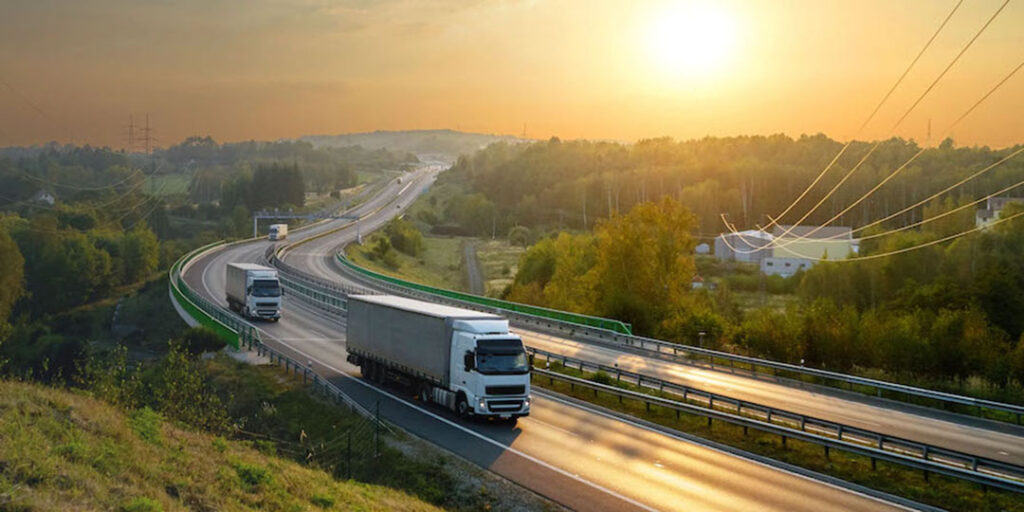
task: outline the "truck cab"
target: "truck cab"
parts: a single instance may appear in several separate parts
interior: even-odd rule
[[[268,229],[268,239],[271,241],[278,241],[286,239],[288,234],[288,224],[271,224]]]
[[[254,264],[240,263],[229,263],[227,267],[225,288],[228,302],[231,309],[238,311],[248,318],[278,321],[281,317],[282,311],[282,299],[283,293],[276,269]]]
[[[519,337],[510,333],[492,334],[499,331],[488,328],[487,322],[478,321],[453,323],[453,345],[451,367],[451,387],[460,397],[456,403],[456,411],[463,415],[487,416],[509,419],[528,415],[530,406],[530,368],[523,344]]]

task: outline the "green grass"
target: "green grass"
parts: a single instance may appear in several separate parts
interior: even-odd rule
[[[519,257],[526,250],[522,247],[510,245],[504,237],[493,240],[481,240],[477,245],[477,257],[484,277],[485,295],[493,297],[500,297],[504,290],[512,284],[516,274]]]
[[[532,381],[535,385],[639,418],[757,454],[893,494],[951,510],[1024,511],[1024,498],[1016,494],[998,491],[984,491],[976,485],[932,474],[926,482],[922,472],[908,469],[903,466],[879,461],[873,470],[869,458],[834,450],[826,459],[821,446],[790,439],[784,445],[781,436],[762,433],[751,429],[745,434],[743,428],[718,421],[709,424],[706,418],[655,406],[647,407],[644,403],[599,393],[568,383],[534,375]],[[614,382],[614,377],[564,368],[560,363],[552,362],[550,370],[678,401],[678,396],[622,382]]]
[[[273,511],[309,510],[314,507],[331,510],[438,510],[432,505],[399,491],[375,485],[338,481],[326,473],[257,451],[244,442],[219,440],[206,434],[184,430],[148,414],[144,422],[146,434],[140,435],[129,415],[112,406],[80,394],[20,382],[0,381],[0,510],[128,510],[132,511],[211,510],[226,511],[259,509]],[[159,444],[146,439],[154,427],[159,434]],[[222,449],[211,449],[219,443]]]
[[[437,287],[461,291],[466,291],[466,281],[463,268],[461,247],[464,239],[453,237],[424,237],[424,250],[419,256],[413,257],[399,251],[395,251],[399,265],[397,269],[389,267],[370,257],[372,237],[365,237],[363,245],[350,245],[346,250],[347,257],[355,264],[380,273],[419,283]]]
[[[763,308],[767,308],[782,312],[790,305],[799,302],[799,298],[794,294],[776,294],[742,291],[737,291],[733,290],[732,294],[742,311],[749,311]]]
[[[164,196],[187,194],[190,181],[190,177],[183,174],[169,174],[167,175],[155,175],[149,176],[147,181],[143,186],[143,190],[146,194]]]

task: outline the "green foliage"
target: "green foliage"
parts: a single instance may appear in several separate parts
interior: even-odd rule
[[[162,437],[160,429],[164,418],[158,413],[147,407],[143,407],[132,412],[130,419],[130,424],[133,430],[139,438],[149,443],[158,444],[162,443]]]
[[[6,338],[9,328],[8,320],[15,303],[24,293],[24,259],[15,242],[9,235],[4,227],[0,225],[0,266],[3,270],[0,274],[0,343]],[[2,366],[2,359],[0,359],[0,366]]]
[[[237,475],[245,487],[250,490],[271,482],[273,478],[266,468],[242,462],[236,462],[234,465]]]
[[[214,352],[222,349],[226,346],[226,342],[216,332],[209,328],[204,326],[190,327],[181,335],[180,348],[190,355],[194,357],[206,352]]]
[[[125,233],[121,239],[121,257],[123,273],[123,282],[130,283],[136,282],[151,275],[157,268],[159,261],[159,243],[155,235],[144,222],[135,225],[133,229]]]
[[[508,240],[511,245],[515,245],[523,247],[528,247],[532,240],[532,232],[527,226],[513,226],[508,233]]]
[[[374,238],[372,242],[370,256],[388,267],[394,269],[398,268],[399,263],[390,240],[390,238],[379,236]]]
[[[226,431],[230,427],[223,403],[214,390],[209,378],[203,370],[201,361],[194,360],[183,350],[171,342],[169,352],[155,369],[148,382],[148,393],[151,397],[149,402],[168,417],[212,432]]]
[[[424,247],[423,237],[419,230],[409,222],[401,218],[395,218],[388,223],[385,227],[384,232],[393,247],[398,250],[411,256],[417,256],[423,251]]]
[[[334,506],[335,500],[330,496],[322,494],[315,494],[310,500],[311,503],[316,506],[323,509],[329,509]]]
[[[121,509],[122,512],[163,512],[164,509],[160,503],[148,498],[142,497],[137,497],[125,504]]]

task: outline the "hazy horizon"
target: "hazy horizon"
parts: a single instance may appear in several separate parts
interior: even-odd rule
[[[142,125],[147,112],[159,147],[196,135],[209,135],[218,141],[269,140],[386,130],[449,129],[467,132],[523,136],[540,140],[553,136],[630,142],[647,138],[823,133],[836,140],[905,137],[925,145],[930,122],[933,146],[945,136],[944,128],[1019,63],[1024,46],[1018,28],[1024,25],[1024,6],[1011,3],[895,133],[888,129],[1000,5],[998,1],[965,2],[911,74],[864,132],[855,131],[952,8],[955,2],[770,3],[735,0],[728,2],[648,2],[627,6],[616,2],[538,1],[461,2],[262,0],[239,6],[190,0],[139,5],[120,0],[87,3],[18,0],[0,5],[0,146],[39,144],[52,141],[125,147],[129,116]],[[1015,76],[950,134],[960,144],[1002,147],[1024,142],[1024,76]]]

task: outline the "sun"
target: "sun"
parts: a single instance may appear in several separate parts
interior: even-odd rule
[[[647,51],[655,66],[671,79],[706,79],[722,69],[732,57],[737,35],[735,19],[722,7],[713,3],[691,2],[678,2],[655,14],[647,30]]]

